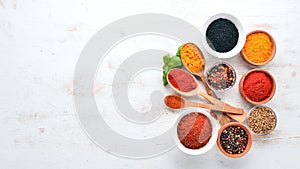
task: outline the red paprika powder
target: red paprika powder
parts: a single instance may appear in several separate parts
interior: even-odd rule
[[[246,76],[246,77],[243,84],[243,91],[244,93],[250,100],[258,102],[262,101],[270,97],[273,87],[272,79],[265,73],[263,72],[253,72]]]
[[[174,109],[178,109],[183,107],[184,105],[184,101],[182,97],[177,95],[168,95],[170,96],[166,96],[164,100],[165,104],[169,107]]]
[[[191,74],[181,69],[175,68],[170,70],[167,77],[170,84],[180,91],[185,92],[189,92],[196,88],[197,86],[197,84]]]
[[[192,112],[182,117],[182,118],[178,124],[177,129],[177,134],[181,144],[187,148],[192,149],[198,149],[204,147],[209,141],[212,135],[212,125],[208,117],[203,114],[199,112]]]

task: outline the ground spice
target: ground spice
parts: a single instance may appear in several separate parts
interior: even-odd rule
[[[166,96],[164,100],[165,104],[169,107],[174,109],[178,109],[183,107],[184,101],[185,100],[181,99],[183,98],[177,95],[168,95],[170,96]]]
[[[207,74],[207,78],[208,82],[209,85],[216,90],[223,90],[232,87],[235,83],[236,78],[236,74],[232,67],[225,63],[219,63],[210,68]]]
[[[274,130],[276,126],[276,116],[274,112],[271,108],[263,106],[259,106],[254,108],[253,108],[250,113],[248,119],[248,125],[251,130],[255,133],[260,134],[267,134]]]
[[[179,122],[177,128],[177,134],[181,144],[187,148],[192,149],[200,149],[200,148],[205,146],[209,141],[212,135],[212,125],[208,117],[203,114],[199,112],[192,112],[182,117],[182,118]]]
[[[263,72],[253,72],[246,76],[246,77],[243,84],[243,91],[244,93],[250,100],[258,102],[262,101],[270,97],[273,87],[272,79],[266,74]]]
[[[207,42],[211,48],[218,52],[223,52],[221,53],[227,52],[233,49],[237,44],[239,38],[239,34],[238,30],[234,24],[230,20],[222,18],[221,18],[214,20],[208,27],[206,31]]]
[[[245,130],[239,126],[229,126],[223,130],[220,136],[220,143],[222,147],[227,153],[232,154],[240,154],[244,152],[247,146],[248,142],[248,136]]]
[[[171,69],[168,74],[167,77],[172,86],[179,90],[180,91],[185,92],[189,92],[196,88],[197,88],[197,82],[196,84],[195,80],[191,74],[181,69],[175,68],[173,69]]]
[[[202,70],[203,70],[205,62],[203,55],[201,51],[195,44],[191,43],[188,43],[184,45],[183,46],[181,49],[181,54],[180,52],[181,59],[183,63],[192,73],[196,73]]]
[[[260,64],[265,62],[269,60],[271,58],[272,52],[272,42],[269,36],[265,33],[261,32],[256,32],[258,33],[253,33],[247,36],[245,44],[243,50],[244,53],[246,58],[247,58],[252,62]]]

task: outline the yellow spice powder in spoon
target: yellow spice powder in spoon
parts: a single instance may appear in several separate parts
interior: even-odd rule
[[[198,47],[194,44],[192,43],[188,43],[184,45],[183,46],[181,50],[181,59],[183,63],[187,68],[190,72],[195,73],[196,73],[203,70],[205,62],[205,60],[202,53]]]

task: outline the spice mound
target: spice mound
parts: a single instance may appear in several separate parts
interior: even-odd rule
[[[243,90],[245,95],[251,100],[257,102],[263,101],[270,97],[273,87],[273,82],[271,78],[266,73],[257,71],[253,71],[255,72],[252,72],[248,75],[246,77],[243,84]]]
[[[192,112],[182,117],[182,118],[179,122],[177,128],[177,134],[181,144],[187,148],[192,149],[199,149],[205,146],[209,141],[212,135],[212,125],[208,117],[203,114],[199,112]]]
[[[170,96],[166,96],[164,100],[165,104],[169,107],[174,109],[178,109],[183,107],[184,103],[184,101],[182,97],[175,95],[168,95]]]
[[[227,52],[233,49],[237,44],[239,38],[239,34],[238,30],[234,24],[230,20],[222,18],[221,18],[214,20],[208,27],[206,31],[207,42],[211,48],[218,52],[223,52],[221,53]]]
[[[219,63],[210,68],[209,71],[207,73],[207,77],[208,83],[213,89],[218,90],[223,90],[232,87],[235,83],[236,78],[236,74],[232,67],[225,63]]]
[[[273,46],[272,42],[270,38],[266,33],[262,32],[254,32],[256,33],[252,33],[247,36],[245,44],[243,50],[245,57],[250,61],[258,64],[262,64],[268,61],[272,56],[272,46]]]
[[[226,151],[229,154],[239,154],[243,153],[246,149],[248,142],[248,136],[245,130],[239,126],[229,126],[223,130],[220,136],[220,142],[221,146],[225,152]]]
[[[192,73],[196,73],[202,70],[203,70],[205,62],[203,55],[201,51],[195,44],[191,43],[184,44],[181,50],[181,54],[180,52],[181,59],[183,63]]]
[[[185,92],[189,92],[196,88],[197,88],[197,83],[195,81],[194,77],[189,73],[183,70],[176,68],[170,70],[167,76],[168,80],[172,86],[179,90],[180,91]]]
[[[271,108],[263,106],[259,106],[254,108],[253,108],[250,113],[248,119],[248,125],[249,127],[254,133],[259,134],[267,134],[274,130],[276,126],[276,116],[274,112]]]

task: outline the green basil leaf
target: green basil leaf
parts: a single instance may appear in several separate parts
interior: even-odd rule
[[[178,57],[180,57],[180,53],[183,45],[181,45],[178,49],[176,55]]]
[[[165,54],[167,55],[163,56],[163,60],[164,64],[168,64],[170,60],[170,55],[169,54]]]
[[[172,57],[170,60],[169,64],[168,65],[170,69],[173,68],[178,67],[182,65],[181,59],[180,58],[175,56],[176,57]]]
[[[177,51],[176,55],[172,57],[171,58],[170,54],[167,54],[163,56],[163,60],[164,64],[163,69],[163,81],[165,87],[168,84],[167,79],[167,73],[172,69],[177,67],[181,67],[182,65],[181,59],[180,57],[180,53],[182,46],[180,46]]]

